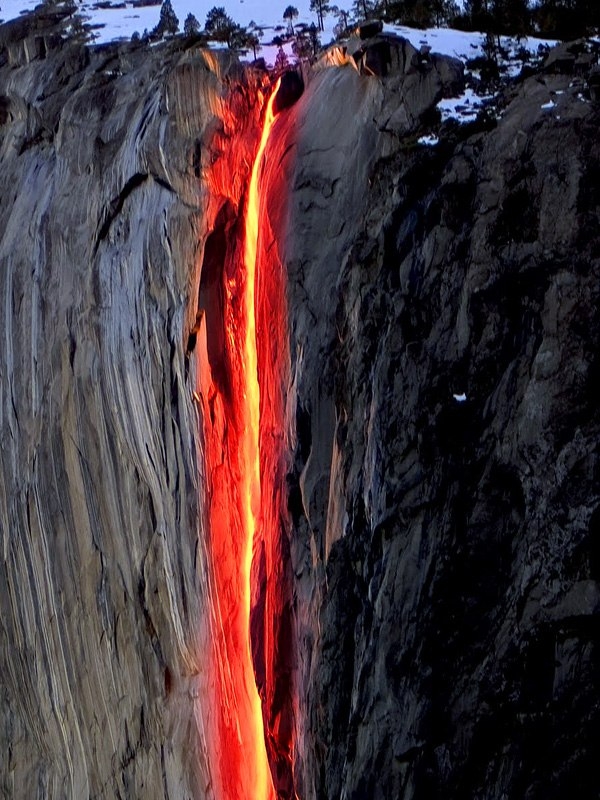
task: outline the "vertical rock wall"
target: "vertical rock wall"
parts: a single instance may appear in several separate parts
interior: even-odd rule
[[[364,465],[356,461],[352,475],[346,475],[347,454],[340,439],[340,429],[350,422],[337,388],[348,367],[339,357],[344,318],[339,309],[343,299],[353,306],[352,316],[358,327],[357,305],[368,279],[355,263],[351,273],[356,283],[344,294],[339,279],[350,270],[349,259],[358,247],[373,248],[370,238],[379,234],[383,220],[380,209],[373,204],[372,176],[381,160],[403,149],[403,143],[449,86],[461,80],[460,66],[451,60],[433,59],[424,70],[414,69],[415,51],[406,41],[397,40],[390,50],[395,69],[386,80],[362,74],[348,61],[332,53],[310,77],[305,93],[294,107],[282,113],[275,125],[267,158],[277,166],[269,171],[270,214],[274,245],[287,268],[291,363],[288,403],[289,439],[294,461],[289,477],[289,509],[293,522],[291,547],[298,632],[298,730],[297,789],[301,798],[344,796],[345,759],[351,709],[356,603],[353,571],[328,583],[328,560],[340,550],[339,540],[352,535],[354,508]],[[361,763],[363,771],[379,779],[371,763]],[[370,378],[362,372],[359,378],[366,392]],[[361,427],[365,409],[358,409],[355,422]],[[284,215],[280,197],[289,192]]]
[[[240,82],[232,108],[224,106],[229,65],[175,43],[153,51],[129,46],[88,49],[62,43],[61,25],[32,19],[3,28],[0,80],[0,324],[5,342],[0,368],[0,634],[0,794],[5,797],[210,797],[211,791],[202,721],[209,594],[199,504],[201,453],[197,450],[198,414],[191,397],[197,379],[184,351],[195,322],[203,244],[224,197],[237,203],[244,185],[249,154],[241,146],[224,191],[206,185],[206,165],[214,164],[213,178],[234,129],[253,131],[252,94]]]
[[[511,90],[500,120],[445,135],[435,150],[418,147],[415,133],[446,88],[461,78],[454,62],[431,57],[425,64],[406,42],[387,55],[379,42],[375,66],[385,54],[386,77],[361,74],[338,57],[312,76],[303,98],[277,119],[269,151],[264,229],[272,235],[277,262],[287,268],[290,366],[286,400],[291,464],[288,487],[298,653],[297,672],[296,788],[300,798],[558,798],[598,794],[593,747],[597,728],[599,575],[598,416],[594,395],[599,345],[598,110],[570,76],[535,76]],[[4,797],[212,797],[205,663],[213,603],[206,563],[199,428],[196,365],[209,362],[198,306],[217,319],[222,249],[234,233],[257,128],[254,87],[224,64],[174,42],[157,50],[64,46],[59,28],[36,30],[21,19],[0,36],[0,319],[5,338],[0,374],[0,787]]]
[[[600,788],[594,764],[598,708],[598,414],[594,388],[598,368],[598,108],[585,93],[585,77],[539,75],[507,92],[501,118],[460,131],[449,128],[436,149],[420,147],[414,134],[420,113],[436,101],[447,63],[428,71],[400,70],[381,80],[346,67],[321,71],[281,125],[288,138],[281,145],[281,178],[291,190],[289,218],[281,233],[288,272],[292,369],[289,393],[289,418],[294,456],[289,503],[294,522],[292,545],[299,630],[301,726],[299,732],[298,784],[302,798],[562,798],[569,795],[595,796]]]

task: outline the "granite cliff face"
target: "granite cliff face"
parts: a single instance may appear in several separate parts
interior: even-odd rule
[[[0,594],[1,739],[3,748],[0,788],[3,797],[209,797],[210,776],[197,701],[205,693],[206,625],[209,592],[203,549],[198,415],[192,397],[194,376],[187,370],[186,347],[195,322],[202,251],[214,210],[222,201],[215,189],[201,179],[207,164],[216,161],[234,130],[240,142],[249,129],[249,151],[237,150],[248,162],[258,123],[255,94],[236,73],[236,102],[223,103],[230,66],[203,54],[168,45],[149,58],[145,49],[104,47],[94,51],[61,43],[59,22],[48,31],[48,20],[27,20],[2,28],[0,91],[0,232],[0,279],[4,344],[1,367]],[[238,168],[238,182],[226,185],[232,204],[240,199],[246,168]]]
[[[380,84],[348,71],[320,75],[291,113],[281,151],[295,154],[283,179],[292,189],[289,227],[283,257],[288,266],[292,364],[290,397],[294,463],[289,487],[299,627],[302,777],[301,797],[338,798],[562,798],[574,792],[590,798],[599,790],[593,741],[598,722],[598,413],[594,395],[598,368],[599,184],[598,106],[590,102],[586,76],[546,72],[518,83],[505,94],[500,118],[460,132],[450,127],[435,150],[416,146],[409,121],[398,131],[381,122],[379,95],[387,114],[395,94],[387,93],[392,77]]]
[[[598,412],[593,398],[599,346],[599,111],[586,92],[586,75],[539,74],[508,90],[500,116],[460,130],[448,126],[434,150],[416,145],[420,127],[441,95],[461,82],[460,68],[451,59],[421,59],[407,43],[378,44],[357,69],[335,52],[310,76],[300,101],[280,113],[266,152],[262,212],[288,278],[289,376],[286,394],[290,462],[287,481],[296,640],[296,792],[308,798],[546,798],[597,794],[593,747],[598,721]],[[0,37],[0,318],[6,341],[0,365],[0,535],[0,741],[3,746],[0,791],[4,797],[214,797],[206,735],[206,649],[214,600],[207,571],[203,460],[196,362],[200,281],[216,246],[235,234],[258,129],[260,76],[175,41],[153,51],[128,46],[92,49],[62,43],[60,21],[17,22]]]

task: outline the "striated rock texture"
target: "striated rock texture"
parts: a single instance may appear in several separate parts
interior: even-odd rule
[[[594,389],[598,375],[600,246],[598,106],[590,102],[584,76],[533,76],[507,92],[501,116],[460,131],[449,125],[436,149],[417,146],[415,133],[421,113],[444,83],[435,67],[406,71],[401,64],[381,81],[348,67],[321,71],[280,124],[281,177],[291,190],[288,224],[278,234],[288,272],[291,367],[289,418],[294,461],[289,492],[299,645],[299,795],[303,798],[553,798],[597,796],[600,780],[594,765],[600,710],[598,701],[600,581],[599,565],[598,412]],[[425,98],[415,110],[409,99]]]
[[[296,671],[295,790],[302,798],[592,798],[600,791],[593,760],[599,717],[600,502],[597,405],[592,392],[598,372],[600,118],[582,75],[535,75],[507,92],[501,116],[458,131],[449,125],[433,150],[416,142],[438,99],[461,83],[461,70],[454,60],[420,56],[407,42],[376,37],[354,61],[335,51],[307,79],[304,95],[276,119],[264,169],[264,230],[272,231],[274,262],[288,269],[289,379],[286,394],[290,466],[287,478],[291,536],[279,551],[291,561],[298,662],[285,664],[284,684]],[[220,263],[236,232],[258,125],[257,78],[175,41],[150,51],[129,46],[89,49],[63,43],[63,24],[54,12],[46,19],[20,20],[0,31],[0,321],[5,339],[0,368],[0,793],[5,798],[214,797],[207,677],[215,599],[211,594],[199,409],[197,361],[218,372]],[[287,350],[277,329],[268,348],[287,370]]]
[[[90,49],[63,43],[60,15],[20,20],[0,30],[0,322],[4,343],[0,368],[0,796],[10,798],[211,797],[200,697],[205,697],[209,596],[199,491],[198,415],[192,399],[194,364],[187,372],[186,345],[195,322],[203,244],[221,197],[203,178],[208,163],[215,177],[225,149],[234,178],[226,187],[231,203],[240,201],[251,148],[239,147],[237,163],[225,147],[233,132],[255,134],[254,97],[237,74],[235,103],[223,104],[230,65],[176,43],[149,51],[129,46]]]

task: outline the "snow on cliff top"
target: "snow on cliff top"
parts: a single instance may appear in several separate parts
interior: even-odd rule
[[[111,8],[98,8],[98,0],[80,0],[78,7],[94,27],[95,43],[101,43],[120,38],[130,38],[135,31],[141,34],[145,29],[150,30],[159,22],[160,0],[154,0],[158,5],[135,7],[130,0],[112,0]],[[203,0],[171,0],[182,30],[184,20],[189,13],[193,13],[202,27],[208,11],[215,5],[222,5],[234,21],[245,26],[252,22],[265,29],[263,44],[267,45],[279,25],[285,33],[285,23],[282,17],[283,11],[287,4],[285,0],[276,4],[271,0]],[[406,37],[417,47],[421,43],[430,44],[433,51],[463,58],[472,57],[480,52],[483,39],[482,34],[448,29],[434,29],[424,30],[389,25],[385,28]],[[16,17],[24,11],[32,10],[41,0],[0,0],[0,21],[7,21]],[[310,0],[296,0],[295,4],[300,14],[295,22],[308,24],[316,22],[316,16],[310,9]],[[320,36],[322,44],[326,45],[334,39],[333,29],[337,18],[332,14],[325,16],[325,30]],[[530,40],[529,50],[541,40]]]
[[[102,43],[122,37],[130,38],[133,32],[137,31],[141,34],[145,28],[150,30],[159,22],[160,2],[156,6],[134,7],[130,0],[125,0],[125,8],[116,7],[123,4],[123,0],[113,0],[113,8],[94,8],[98,3],[94,0],[82,0],[79,5],[80,11],[90,17],[90,24],[105,26],[96,31],[96,43]],[[284,25],[282,14],[287,4],[285,0],[276,4],[269,0],[212,0],[201,2],[197,0],[172,0],[172,5],[179,19],[181,30],[187,15],[192,12],[202,26],[209,10],[215,6],[223,6],[235,22],[247,26],[252,20],[261,27],[272,28],[277,25]],[[41,0],[1,0],[0,5],[0,20],[7,21],[16,17],[23,11],[32,10]],[[295,5],[299,11],[298,22],[312,23],[316,21],[315,15],[309,10],[310,0],[296,0]],[[329,14],[330,34],[335,21]]]
[[[102,0],[102,5],[111,7],[98,8],[99,0],[79,0],[78,8],[93,28],[94,41],[99,44],[122,38],[130,39],[134,32],[141,34],[154,28],[159,19],[160,5],[134,6],[132,0]],[[483,55],[484,34],[476,32],[468,32],[446,28],[416,29],[398,25],[386,25],[384,30],[406,37],[416,48],[426,44],[434,52],[456,57],[464,62]],[[264,30],[260,54],[268,64],[273,65],[278,48],[270,43],[274,35],[285,33],[286,27],[282,15],[287,3],[283,0],[276,5],[270,0],[219,0],[218,5],[223,5],[226,11],[235,22],[245,26],[253,22]],[[441,101],[440,108],[443,118],[453,117],[463,122],[473,118],[482,105],[490,101],[491,97],[478,97],[470,88],[459,98]],[[502,42],[510,54],[505,66],[507,76],[513,76],[520,71],[521,63],[516,55],[518,49],[523,48],[534,55],[539,48],[554,45],[554,41],[530,38],[517,42],[506,39]],[[214,0],[199,2],[195,0],[172,0],[172,5],[179,19],[180,31],[187,15],[192,12],[202,27],[208,11],[216,4]],[[34,8],[41,0],[0,0],[0,21],[6,21]],[[310,0],[295,0],[299,15],[295,23],[311,24],[317,20],[310,10]],[[325,16],[325,29],[320,35],[321,44],[327,45],[334,40],[333,28],[337,20],[333,13]],[[283,45],[287,56],[294,61],[290,42]],[[161,0],[147,0],[158,4]]]

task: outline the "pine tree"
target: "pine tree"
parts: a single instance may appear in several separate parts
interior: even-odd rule
[[[491,0],[465,0],[464,7],[463,22],[466,28],[470,30],[488,31],[492,28]]]
[[[316,12],[318,21],[318,26],[321,31],[325,30],[324,29],[324,17],[329,11],[329,4],[324,0],[310,0],[310,10]]]
[[[280,46],[277,53],[274,66],[274,70],[279,73],[283,72],[287,69],[289,65],[289,61],[287,56],[285,52],[281,46]]]
[[[70,28],[69,32],[70,38],[76,41],[83,42],[93,41],[94,36],[88,23],[89,18],[88,16],[84,16],[73,8],[73,12],[70,18]]]
[[[459,12],[459,8],[457,4],[454,0],[431,0],[430,5],[434,23],[436,27],[440,27],[444,24],[448,23],[453,17],[457,16]]]
[[[242,26],[234,22],[230,29],[226,40],[227,44],[230,49],[245,49],[251,47],[248,31]]]
[[[294,31],[293,20],[298,18],[299,14],[298,10],[295,6],[289,5],[284,9],[283,15],[283,19],[287,21],[290,34],[294,36]]]
[[[260,41],[264,34],[263,31],[253,20],[249,23],[247,37],[247,44],[253,51],[254,60],[257,60],[257,52],[262,48]]]
[[[176,34],[179,28],[179,20],[176,15],[172,6],[171,0],[163,0],[160,11],[159,22],[152,32],[154,36],[161,37],[167,35],[172,35]]]
[[[200,28],[200,24],[195,16],[191,13],[189,13],[186,18],[184,22],[184,26],[183,33],[188,37],[198,34]]]
[[[205,30],[215,41],[230,42],[235,24],[226,12],[224,7],[213,7],[207,14],[205,24]]]
[[[301,61],[310,59],[312,55],[313,49],[307,32],[303,30],[304,31],[298,31],[292,43],[292,50],[297,59]]]
[[[355,17],[359,20],[365,20],[375,13],[376,9],[375,3],[371,0],[354,0],[352,10]]]
[[[331,12],[336,16],[338,21],[334,27],[334,33],[337,38],[342,37],[346,35],[350,27],[350,12],[335,5],[331,7]]]
[[[257,57],[257,53],[261,48],[260,40],[258,34],[255,30],[253,31],[249,31],[247,37],[247,45],[252,49],[253,53],[254,60],[256,61]]]
[[[319,51],[321,47],[321,43],[319,37],[319,32],[317,27],[313,22],[308,29],[308,33],[310,41],[313,51],[313,55],[316,56]]]
[[[565,39],[571,39],[596,33],[600,25],[600,3],[596,0],[538,0],[533,10],[533,15],[536,29],[544,35]]]
[[[528,7],[528,0],[491,0],[490,10],[492,21],[493,32],[497,34],[520,35],[526,35],[530,30],[530,13]]]

